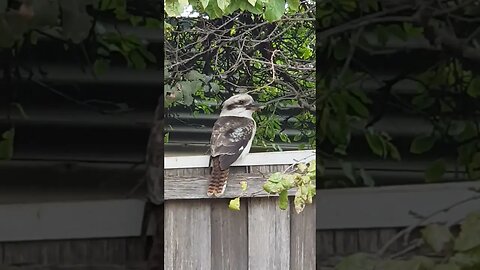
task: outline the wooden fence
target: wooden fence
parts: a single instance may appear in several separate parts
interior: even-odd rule
[[[145,270],[146,246],[145,240],[140,237],[144,200],[136,199],[99,200],[39,202],[0,204],[0,270],[7,270],[107,270]]]
[[[279,209],[277,204],[278,198],[270,196],[261,189],[267,175],[273,172],[281,171],[297,160],[307,157],[314,158],[314,151],[290,151],[271,153],[251,153],[243,161],[235,163],[231,169],[227,188],[222,198],[207,198],[206,193],[209,172],[207,156],[165,157],[165,219],[164,223],[165,241],[165,269],[229,270],[302,269],[308,270],[315,269],[315,205],[308,205],[302,214],[296,214],[291,204],[288,210],[283,211]],[[244,179],[248,184],[248,189],[241,200],[240,211],[233,211],[228,209],[229,198],[237,197],[241,192],[240,183]]]
[[[316,209],[317,220],[316,247],[317,269],[324,270],[333,270],[336,263],[343,257],[359,252],[375,253],[381,249],[395,237],[399,231],[419,222],[418,216],[428,216],[459,202],[478,195],[472,188],[480,189],[480,182],[474,181],[472,182],[447,183],[397,186],[317,190]],[[429,221],[455,225],[469,213],[480,210],[479,200],[471,200],[445,212],[441,211]],[[389,245],[386,254],[393,254],[404,251],[406,247],[403,236]],[[427,248],[422,248],[408,253],[418,255],[431,255],[431,251]],[[419,236],[418,228],[412,232],[412,236]]]
[[[47,240],[39,241],[5,242],[0,243],[0,269],[5,270],[49,270],[53,269],[58,270],[141,270],[145,269],[144,243],[139,237],[130,237],[128,238],[88,239]]]

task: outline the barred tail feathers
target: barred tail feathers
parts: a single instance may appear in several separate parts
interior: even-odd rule
[[[221,196],[224,192],[226,187],[227,181],[228,180],[229,168],[222,170],[220,166],[220,162],[219,157],[213,157],[212,160],[212,167],[211,176],[208,188],[207,194],[208,196],[212,196],[213,195],[217,197]]]

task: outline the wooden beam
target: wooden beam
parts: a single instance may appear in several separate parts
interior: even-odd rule
[[[480,188],[480,182],[447,183],[397,186],[365,188],[357,188],[322,190],[317,190],[316,203],[317,229],[323,230],[340,229],[383,228],[391,228],[408,226],[419,221],[410,212],[425,216],[449,206],[457,202],[478,194],[470,188]],[[461,205],[432,219],[435,222],[447,222],[456,223],[469,213],[475,211],[480,211],[480,202],[476,200]]]
[[[60,239],[103,238],[117,237],[140,236],[143,211],[145,202],[137,199],[126,199],[124,200],[84,201],[74,202],[35,203],[29,204],[12,204],[0,205],[0,242]]]
[[[196,175],[188,176],[181,176],[165,175],[165,187],[164,196],[165,200],[184,199],[216,199],[207,196],[206,192],[209,180],[209,176],[194,176]],[[233,198],[241,196],[244,197],[264,197],[277,196],[265,192],[263,189],[263,185],[265,184],[266,180],[271,173],[262,174],[260,173],[241,173],[239,174],[234,174],[229,176],[228,184],[224,194],[219,198]],[[246,181],[248,185],[247,190],[243,193],[240,182]],[[289,190],[289,195],[291,196],[295,195],[296,190]]]
[[[315,159],[315,150],[308,150],[304,151],[296,151],[272,152],[250,153],[241,160],[239,160],[230,166],[244,166],[267,165],[287,165],[295,163],[302,159],[306,162]],[[198,168],[205,168],[209,167],[209,162],[210,156],[206,155],[199,156],[187,156],[165,157],[164,169]]]

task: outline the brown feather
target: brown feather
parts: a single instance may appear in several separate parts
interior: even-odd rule
[[[229,168],[222,170],[220,164],[220,160],[219,156],[215,157],[212,157],[212,167],[211,176],[208,188],[207,195],[210,196],[214,195],[214,196],[218,197],[222,195],[224,191],[224,189],[227,183],[229,171]]]

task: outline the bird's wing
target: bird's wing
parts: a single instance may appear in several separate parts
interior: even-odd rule
[[[255,128],[255,124],[254,120],[243,117],[226,116],[218,118],[214,125],[210,143],[211,143],[211,157],[219,157],[220,167],[223,171],[236,161],[252,138]]]

